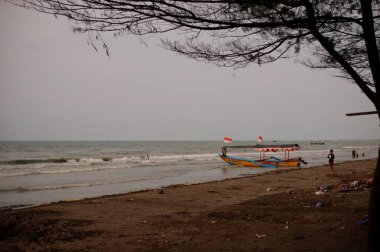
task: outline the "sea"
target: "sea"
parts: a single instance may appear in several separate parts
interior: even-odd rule
[[[66,201],[152,189],[156,189],[173,185],[198,183],[222,180],[266,172],[274,170],[273,168],[253,168],[232,166],[222,161],[217,154],[221,152],[223,141],[31,141],[9,142],[1,141],[0,146],[0,209],[19,208],[39,205],[62,201]],[[314,144],[310,141],[266,141],[261,144],[299,144],[302,149],[290,153],[290,157],[302,157],[307,163],[303,168],[308,168],[327,164],[327,156],[330,149],[334,150],[337,163],[353,160],[351,153],[354,148],[359,156],[357,160],[377,158],[380,140],[330,141],[318,142],[323,144]],[[229,155],[258,158],[260,154],[248,149],[228,151]],[[256,145],[257,141],[234,141],[231,145]],[[267,153],[266,157],[272,156],[283,157],[285,153]]]

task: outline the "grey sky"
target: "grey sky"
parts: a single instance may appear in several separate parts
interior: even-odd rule
[[[376,116],[346,117],[344,113],[351,112],[374,110],[374,107],[360,90],[348,81],[332,77],[331,72],[311,70],[299,65],[293,64],[293,60],[282,61],[275,64],[262,66],[252,65],[244,69],[235,71],[229,68],[219,68],[210,64],[194,61],[164,50],[158,46],[155,38],[146,40],[148,47],[139,42],[138,38],[131,36],[115,39],[110,36],[105,36],[112,57],[107,57],[102,49],[97,54],[87,43],[87,35],[73,34],[65,20],[29,11],[0,1],[0,140],[220,140],[225,136],[243,140],[255,140],[260,133],[267,139],[287,140],[316,139],[379,139],[379,123]]]

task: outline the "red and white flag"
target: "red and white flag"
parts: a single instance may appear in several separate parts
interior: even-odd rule
[[[260,134],[258,137],[258,142],[262,142],[263,140],[263,138]]]
[[[224,143],[231,143],[232,141],[232,139],[227,137],[224,137]]]

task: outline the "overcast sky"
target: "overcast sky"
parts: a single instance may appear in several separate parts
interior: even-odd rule
[[[346,117],[344,113],[374,110],[373,106],[358,87],[348,81],[332,77],[332,72],[312,70],[288,60],[265,66],[251,65],[245,69],[235,70],[194,61],[165,50],[159,47],[155,38],[146,40],[147,46],[140,42],[138,38],[131,36],[115,39],[110,36],[104,36],[112,54],[108,58],[103,50],[98,53],[87,44],[87,35],[73,34],[67,21],[20,8],[0,1],[0,140],[221,140],[225,135],[238,140],[254,140],[259,135],[272,140],[379,139],[379,122],[377,116]]]

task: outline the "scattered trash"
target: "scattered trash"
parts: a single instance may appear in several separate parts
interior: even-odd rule
[[[320,186],[316,188],[319,191],[315,192],[315,195],[322,195],[331,190],[334,187],[331,185],[327,185],[321,184]]]
[[[348,185],[343,184],[343,185],[338,186],[338,192],[347,192],[352,190],[347,186]]]
[[[328,186],[321,184],[323,185],[320,185],[318,189],[323,192],[326,191],[326,187]]]
[[[315,204],[313,205],[317,208],[326,207],[331,206],[331,202],[330,201],[322,200],[318,200],[314,202]]]
[[[289,229],[289,226],[286,226],[283,228],[288,229]]]
[[[267,188],[268,193],[270,191],[272,191],[272,188]]]
[[[331,190],[333,186],[331,185],[326,185],[322,184],[319,189],[321,191],[327,192],[327,191]]]
[[[367,225],[368,224],[368,220],[360,220],[355,223],[358,225]]]
[[[350,187],[353,188],[357,189],[359,185],[359,182],[360,181],[356,180],[350,183]]]
[[[323,207],[323,203],[321,201],[317,201],[315,205],[316,208],[320,208]]]
[[[356,180],[355,180],[346,184],[342,184],[338,186],[338,192],[346,192],[356,190],[362,190],[366,188],[370,188],[371,187],[373,183],[373,179],[372,178],[370,179],[366,178],[368,179]]]
[[[258,238],[262,238],[267,236],[264,234],[256,234],[257,239]]]
[[[212,224],[215,224],[217,222],[215,221],[211,221]]]

